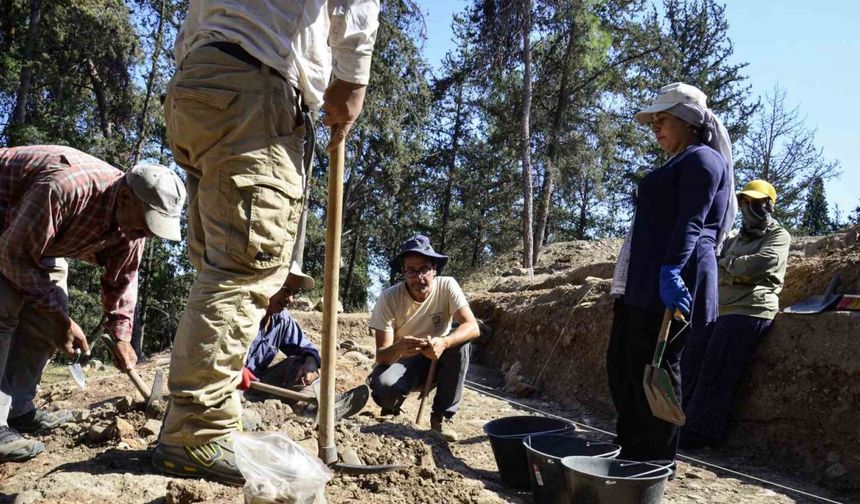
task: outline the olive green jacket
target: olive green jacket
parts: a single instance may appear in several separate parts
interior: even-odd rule
[[[772,220],[762,237],[747,236],[739,232],[726,240],[719,262],[719,315],[740,314],[773,320],[779,308],[778,296],[783,286],[791,236],[776,220]]]

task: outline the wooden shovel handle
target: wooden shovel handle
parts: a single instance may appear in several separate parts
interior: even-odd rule
[[[667,342],[670,331],[673,316],[669,309],[664,310],[664,315],[661,327],[658,336],[654,354],[652,361],[652,367],[656,368],[660,366]]]
[[[432,387],[433,380],[434,380],[438,363],[438,359],[432,360],[422,394],[418,412],[416,418],[416,424],[420,424],[420,421],[424,414],[425,409],[428,396]]]

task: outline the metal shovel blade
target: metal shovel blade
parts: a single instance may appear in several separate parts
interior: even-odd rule
[[[828,309],[838,301],[840,296],[834,292],[839,280],[838,275],[834,275],[829,283],[825,294],[821,295],[814,295],[804,300],[787,307],[783,310],[785,313],[804,314],[816,314]]]
[[[82,390],[86,388],[86,377],[84,373],[80,364],[76,363],[67,366],[70,373],[74,380],[77,384]]]
[[[686,418],[679,401],[675,393],[668,373],[660,367],[663,355],[666,348],[673,316],[669,310],[665,310],[661,327],[658,336],[652,361],[650,365],[646,365],[643,380],[643,388],[652,413],[656,417],[679,426],[684,425]]]
[[[686,417],[675,393],[670,379],[667,372],[661,368],[655,368],[650,365],[646,365],[643,381],[644,391],[653,415],[656,417],[679,426],[684,426]]]

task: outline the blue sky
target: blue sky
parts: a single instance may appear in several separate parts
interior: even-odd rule
[[[730,0],[725,3],[730,37],[735,45],[735,62],[749,62],[746,72],[756,96],[771,92],[777,83],[786,93],[786,105],[797,106],[808,127],[817,129],[816,144],[823,148],[825,157],[841,162],[842,176],[826,185],[828,202],[839,205],[845,214],[860,204],[860,80],[860,1],[854,0]],[[452,13],[461,11],[469,2],[452,0],[419,0],[428,26],[424,52],[430,63],[436,67],[448,50],[453,48],[451,25]]]

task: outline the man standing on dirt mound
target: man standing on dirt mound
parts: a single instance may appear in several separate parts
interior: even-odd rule
[[[305,159],[310,159],[313,147],[304,141],[314,127],[305,111],[322,107],[324,124],[332,127],[331,151],[343,140],[362,109],[378,22],[379,2],[375,0],[262,1],[190,0],[187,18],[175,46],[177,71],[169,84],[165,104],[166,126],[175,161],[188,172],[188,245],[190,260],[198,272],[178,328],[171,357],[169,382],[170,402],[152,463],[163,472],[239,485],[244,481],[236,465],[231,434],[239,428],[241,407],[238,391],[246,354],[268,305],[268,300],[285,282],[300,213]]]
[[[409,393],[423,388],[433,360],[438,360],[434,383],[437,387],[431,414],[431,428],[448,441],[456,441],[458,437],[451,420],[459,407],[469,362],[470,341],[479,336],[479,326],[459,285],[453,277],[438,276],[449,257],[435,252],[426,236],[416,235],[401,243],[400,252],[391,262],[392,269],[403,273],[405,280],[383,291],[374,307],[369,326],[375,331],[377,364],[369,379],[372,399],[382,408],[382,414],[398,415],[403,402]],[[456,320],[460,325],[452,332],[452,320]]]
[[[68,313],[67,264],[64,258],[71,257],[102,266],[101,295],[106,321],[104,329],[116,340],[114,361],[124,370],[132,369],[138,359],[130,344],[137,294],[138,272],[146,235],[178,241],[180,237],[180,217],[186,194],[181,179],[165,166],[140,164],[125,173],[94,157],[69,147],[59,146],[28,146],[0,149],[0,380],[0,462],[28,460],[44,450],[42,443],[21,437],[19,433],[50,429],[70,420],[69,412],[48,412],[34,408],[33,400],[45,365],[58,348],[69,356],[90,354],[86,336]]]

